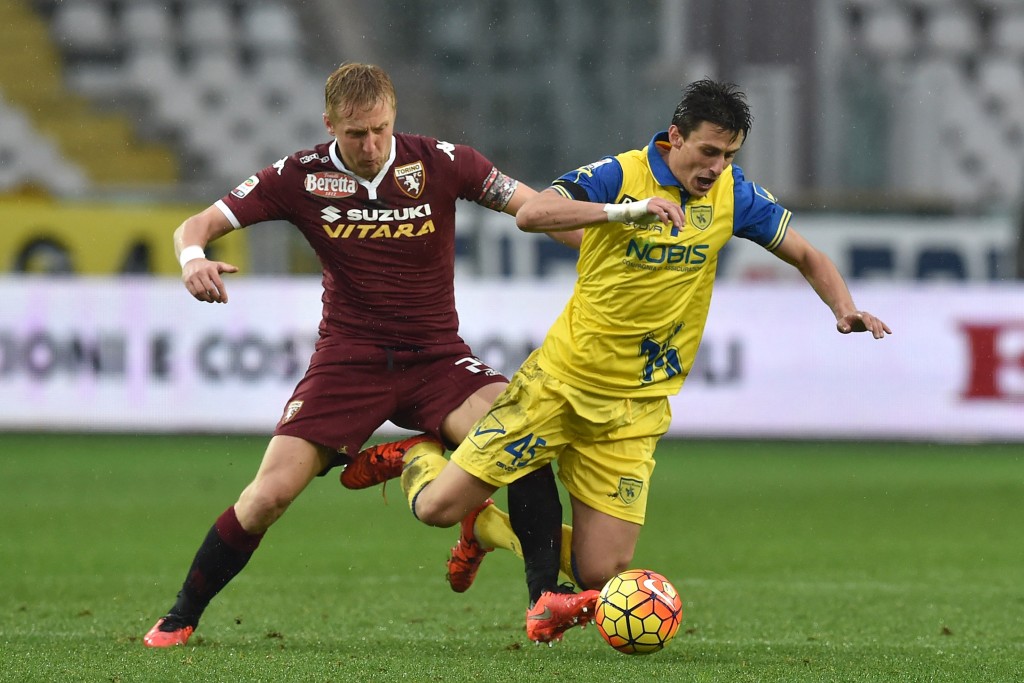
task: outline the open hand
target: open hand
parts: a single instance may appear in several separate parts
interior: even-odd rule
[[[848,314],[838,319],[836,325],[838,331],[843,334],[848,334],[852,332],[865,332],[869,331],[875,339],[881,339],[887,334],[893,334],[888,325],[870,313],[865,311],[857,311],[853,313]]]

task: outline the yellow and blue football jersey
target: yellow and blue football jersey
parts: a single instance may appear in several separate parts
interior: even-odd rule
[[[574,292],[541,346],[538,360],[544,371],[580,389],[613,396],[663,396],[678,393],[693,363],[703,333],[710,304],[719,251],[734,234],[774,251],[784,239],[791,213],[779,205],[771,194],[745,178],[740,167],[728,166],[705,197],[690,197],[672,174],[658,149],[669,144],[667,132],[656,133],[647,147],[606,158],[563,175],[551,187],[568,198],[599,203],[622,203],[658,196],[685,206],[686,225],[610,223],[587,229],[581,246]]]

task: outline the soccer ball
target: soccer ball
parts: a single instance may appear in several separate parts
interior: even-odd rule
[[[653,571],[641,569],[631,569],[614,576],[602,589],[598,599],[594,621],[600,634],[614,649],[626,654],[648,654],[661,650],[676,634],[683,617],[681,599],[674,587],[665,577]]]

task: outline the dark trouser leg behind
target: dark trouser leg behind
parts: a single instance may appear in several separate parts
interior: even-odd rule
[[[524,476],[508,487],[508,500],[510,523],[521,544],[531,605],[539,599],[542,592],[555,590],[558,585],[562,532],[562,508],[553,471],[550,465]]]

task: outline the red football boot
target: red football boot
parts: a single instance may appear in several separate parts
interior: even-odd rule
[[[186,645],[196,626],[185,623],[171,615],[159,619],[156,623],[143,638],[143,643],[146,647],[157,648],[162,648]]]
[[[565,631],[576,625],[584,626],[593,620],[599,595],[598,590],[588,590],[580,593],[564,592],[544,592],[536,603],[526,611],[526,631],[529,639],[537,643],[546,642],[550,644],[561,640]]]
[[[474,525],[479,514],[494,502],[488,498],[482,505],[471,512],[461,521],[461,533],[456,545],[452,548],[450,557],[447,563],[447,579],[453,591],[460,593],[465,592],[472,584],[481,563],[487,553],[491,552],[494,548],[484,548],[476,539],[474,533]]]
[[[410,448],[420,443],[435,442],[443,449],[442,443],[431,435],[421,434],[399,441],[375,445],[360,451],[344,469],[340,475],[340,483],[348,489],[364,489],[400,476],[403,468],[403,457]]]

